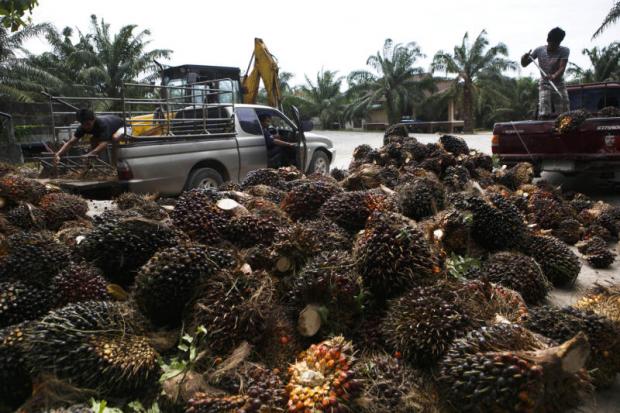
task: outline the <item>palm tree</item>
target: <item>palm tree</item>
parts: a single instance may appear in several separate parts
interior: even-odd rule
[[[479,81],[480,75],[493,73],[498,74],[507,69],[516,69],[516,63],[502,57],[508,55],[507,46],[501,43],[487,49],[489,43],[484,29],[476,38],[471,45],[469,41],[469,34],[465,33],[461,45],[455,46],[453,55],[439,50],[435,55],[431,66],[433,71],[444,70],[448,73],[456,75],[451,90],[461,104],[464,121],[464,130],[471,133],[475,124],[474,107],[475,99],[481,85]]]
[[[102,18],[100,23],[96,16],[91,15],[91,33],[81,37],[82,46],[80,47],[79,60],[85,63],[83,68],[79,71],[78,76],[82,82],[94,86],[97,91],[106,97],[117,98],[121,96],[121,91],[125,82],[133,82],[157,72],[157,68],[153,59],[168,58],[173,51],[166,49],[160,49],[146,50],[151,41],[145,38],[150,35],[150,30],[143,30],[134,35],[137,25],[127,25],[122,27],[117,34],[112,35],[109,30],[110,26]]]
[[[572,76],[581,83],[596,82],[601,82],[613,80],[620,80],[620,42],[614,42],[608,46],[600,48],[596,47],[589,49],[583,49],[582,54],[587,55],[591,64],[590,68],[585,69],[573,63],[572,62],[566,73]]]
[[[394,44],[391,39],[386,39],[382,51],[378,52],[367,59],[367,65],[373,69],[375,73],[365,70],[354,71],[347,78],[349,85],[348,95],[351,101],[346,110],[346,115],[348,119],[364,117],[374,105],[380,104],[386,112],[390,124],[399,122],[404,114],[411,111],[412,107],[424,98],[424,92],[432,90],[434,86],[432,78],[428,76],[424,76],[422,68],[414,66],[418,58],[423,57],[420,47],[414,42],[406,44]]]
[[[600,35],[604,30],[612,24],[616,22],[620,17],[620,1],[617,1],[612,7],[608,14],[601,25],[593,35],[593,39]]]
[[[18,52],[27,56],[27,52],[23,47],[23,43],[27,40],[44,34],[52,27],[46,23],[25,26],[11,34],[0,19],[0,97],[21,101],[32,101],[37,98],[44,85],[58,85],[62,82],[57,78],[44,70],[30,64],[27,57],[20,56]]]
[[[493,75],[489,76],[481,75],[480,81],[483,85],[477,99],[476,108],[477,126],[487,128],[491,128],[494,123],[506,121],[533,119],[535,115],[538,99],[538,82],[530,77],[514,78],[506,76],[497,76]]]
[[[302,111],[306,116],[319,118],[320,124],[323,129],[328,129],[332,127],[334,123],[341,122],[344,105],[344,94],[340,91],[342,84],[342,77],[338,76],[337,71],[321,70],[317,74],[315,83],[305,75],[306,83],[295,90],[288,98],[288,102],[299,106]]]

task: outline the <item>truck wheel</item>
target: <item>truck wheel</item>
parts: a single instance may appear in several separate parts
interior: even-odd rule
[[[308,169],[308,173],[318,173],[322,175],[325,175],[329,173],[330,165],[330,161],[328,155],[324,152],[320,150],[314,151],[314,153]]]
[[[200,187],[205,188],[218,188],[223,182],[223,178],[219,172],[211,168],[199,168],[191,172],[187,184],[187,190]]]

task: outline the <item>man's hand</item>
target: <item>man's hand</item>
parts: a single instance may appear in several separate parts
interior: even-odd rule
[[[524,68],[525,67],[530,64],[533,59],[532,60],[531,54],[532,50],[531,49],[521,57],[521,64]]]

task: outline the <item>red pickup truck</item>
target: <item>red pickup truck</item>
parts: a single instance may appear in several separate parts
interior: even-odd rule
[[[576,130],[563,134],[555,130],[555,121],[524,121],[496,123],[493,130],[492,153],[498,155],[502,164],[511,165],[520,162],[531,162],[537,174],[543,171],[559,172],[570,175],[582,172],[601,172],[601,178],[615,181],[620,179],[620,117],[594,117],[586,120]],[[620,107],[620,82],[607,82],[575,85],[567,86],[571,110],[582,109],[595,113],[605,107]]]

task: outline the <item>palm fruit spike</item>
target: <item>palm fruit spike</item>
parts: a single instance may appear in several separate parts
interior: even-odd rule
[[[493,411],[530,412],[535,411],[562,412],[579,405],[591,390],[588,374],[582,368],[588,356],[588,339],[582,334],[557,347],[525,351],[513,347],[510,340],[507,348],[501,345],[487,334],[483,335],[469,336],[454,342],[445,358],[441,361],[437,381],[440,391],[449,411],[468,412],[486,412]],[[503,329],[492,335],[506,333]]]
[[[416,285],[433,283],[442,271],[442,264],[414,222],[399,214],[377,212],[371,216],[364,231],[358,235],[354,251],[354,257],[357,262],[357,267],[367,287],[376,297],[391,298]]]
[[[24,323],[5,328],[0,330],[0,411],[12,411],[22,404],[32,393],[32,384],[30,374],[27,367],[22,346],[24,339],[24,329],[28,325]]]
[[[249,397],[241,395],[225,396],[217,396],[199,392],[195,394],[193,398],[188,401],[186,413],[211,413],[234,412],[240,411],[249,402]]]
[[[67,304],[83,301],[96,300],[102,301],[109,298],[107,290],[107,282],[99,270],[85,263],[72,263],[61,270],[52,280],[51,289],[55,297],[57,306],[61,307]]]
[[[25,178],[15,175],[6,175],[0,178],[0,197],[4,198],[11,203],[15,204],[19,202],[27,202],[37,204],[42,197],[47,193],[46,187],[37,181],[32,179]]]
[[[493,178],[497,183],[506,187],[513,191],[522,185],[531,183],[534,176],[533,168],[531,164],[525,162],[521,162],[508,169],[499,169],[493,172]]]
[[[531,309],[524,323],[527,328],[535,332],[560,342],[566,341],[581,332],[585,333],[591,346],[590,356],[586,365],[587,369],[591,372],[595,386],[600,387],[607,387],[613,384],[616,375],[620,370],[620,327],[610,320],[591,312],[584,311],[569,307],[560,309],[550,306],[542,306]]]
[[[445,204],[445,191],[442,184],[434,179],[424,178],[419,178],[410,183],[405,183],[404,185],[397,187],[397,192],[400,206],[404,215],[415,220],[419,220],[435,214],[444,208]]]
[[[597,314],[608,318],[616,323],[620,323],[620,286],[616,285],[610,287],[600,286],[596,286],[583,297],[575,304],[576,308],[584,310],[590,310]]]
[[[281,208],[294,220],[309,219],[316,217],[323,203],[336,194],[343,191],[340,187],[336,185],[327,183],[320,181],[313,181],[300,184],[296,186],[286,194],[281,204]]]
[[[558,116],[555,121],[555,129],[561,134],[566,134],[573,131],[577,130],[581,125],[590,115],[587,111],[579,109],[577,110],[571,111],[563,113]]]
[[[355,316],[362,311],[358,301],[362,293],[362,281],[355,269],[355,263],[349,253],[340,251],[334,252],[323,252],[307,263],[299,274],[292,277],[287,295],[287,299],[295,317],[300,316],[300,322],[299,329],[303,336],[312,336],[318,331],[308,331],[304,325],[302,315],[309,310],[308,306],[314,305],[320,313],[320,328],[322,332],[341,333],[355,325]]]
[[[8,237],[6,243],[8,255],[0,257],[0,276],[24,281],[47,288],[52,277],[56,275],[58,271],[67,265],[70,257],[70,252],[68,248],[54,240],[51,233],[45,232],[37,233],[17,233]]]
[[[218,242],[222,240],[221,233],[228,218],[226,214],[215,205],[215,202],[220,199],[220,195],[214,191],[197,188],[182,194],[177,201],[174,209],[171,214],[173,225],[187,234],[195,241],[206,243]]]
[[[365,413],[386,412],[402,413],[413,412],[439,413],[438,396],[435,389],[419,374],[397,358],[384,354],[375,354],[358,361],[356,371],[360,378],[362,389],[362,394],[354,400],[353,410]]]
[[[349,232],[356,232],[364,228],[367,219],[374,210],[383,209],[386,202],[386,196],[373,193],[369,191],[353,191],[351,192],[344,192],[336,194],[326,201],[321,208],[320,214],[330,219]]]
[[[84,199],[78,196],[60,192],[58,193],[51,193],[43,196],[39,202],[39,207],[45,216],[47,227],[53,230],[59,229],[65,221],[71,221],[85,218],[88,211],[88,204]]]
[[[160,370],[157,361],[158,355],[142,334],[140,319],[124,304],[101,301],[89,301],[70,305],[51,312],[40,321],[33,324],[26,334],[27,354],[34,373],[51,373],[75,386],[96,389],[102,395],[133,395],[155,384],[159,378]]]
[[[528,235],[523,238],[520,247],[523,253],[532,257],[538,262],[548,280],[556,287],[567,287],[573,285],[579,274],[581,267],[578,257],[569,249],[567,245],[553,236],[539,235]]]
[[[504,252],[500,252],[491,256],[483,265],[480,272],[482,277],[487,277],[489,281],[503,285],[520,293],[524,300],[529,304],[536,304],[542,302],[550,291],[552,286],[543,273],[539,265],[534,259],[519,253]]]
[[[124,285],[128,285],[132,283],[136,271],[149,260],[158,249],[172,245],[176,242],[175,238],[176,234],[171,228],[157,221],[150,220],[140,217],[129,217],[131,218],[109,219],[99,223],[86,235],[84,240],[78,245],[77,250],[81,256],[103,270],[104,274],[113,282]]]
[[[469,148],[465,140],[459,137],[451,135],[444,135],[439,138],[441,144],[445,150],[451,153],[456,156],[461,155],[465,155],[469,154]]]
[[[265,168],[254,170],[248,173],[241,183],[241,188],[245,190],[246,188],[257,185],[265,185],[280,189],[284,187],[284,181],[278,172],[278,170]]]
[[[431,367],[443,354],[454,338],[465,333],[470,326],[470,321],[458,302],[458,297],[449,284],[440,284],[433,286],[413,289],[404,295],[389,302],[389,308],[383,323],[383,333],[392,350],[400,353],[417,367]]]
[[[229,266],[235,264],[235,259],[228,251],[213,247],[209,247],[199,244],[185,243],[160,250],[141,268],[136,277],[135,299],[140,309],[150,320],[159,325],[171,324],[175,325],[181,322],[182,314],[187,302],[191,299],[197,286],[220,269],[220,265]]]
[[[247,362],[243,362],[234,368],[217,377],[213,384],[233,394],[240,394],[248,397],[247,402],[241,409],[245,412],[252,413],[276,411],[284,411],[287,403],[287,396],[284,384],[276,372],[263,367],[259,365]]]
[[[467,210],[473,213],[472,229],[471,231],[473,239],[482,246],[490,250],[499,250],[513,247],[520,240],[524,233],[526,228],[523,218],[514,204],[497,194],[491,194],[488,202],[482,198],[475,196],[458,197],[454,199],[457,208]]]
[[[43,315],[49,311],[54,304],[54,300],[49,290],[19,281],[9,281],[5,282],[0,282],[0,328],[12,325],[29,320],[33,320]]]
[[[241,342],[245,340],[255,343],[260,341],[265,328],[265,320],[274,298],[275,292],[273,282],[266,273],[257,273],[245,274],[240,270],[224,270],[209,278],[196,293],[196,298],[191,305],[189,315],[189,325],[195,328],[202,325],[207,329],[206,344],[216,354],[226,354]]]
[[[269,246],[274,240],[279,227],[270,219],[266,217],[262,217],[251,215],[241,215],[243,216],[234,217],[227,223],[223,230],[223,234],[226,240],[238,247],[243,248],[247,248],[258,245]]]
[[[288,395],[288,406],[289,412],[304,412],[308,411],[323,412],[349,411],[351,398],[359,392],[359,384],[355,378],[354,363],[355,363],[353,345],[340,336],[310,346],[306,351],[301,353],[294,364],[289,367],[289,381],[286,387]]]

